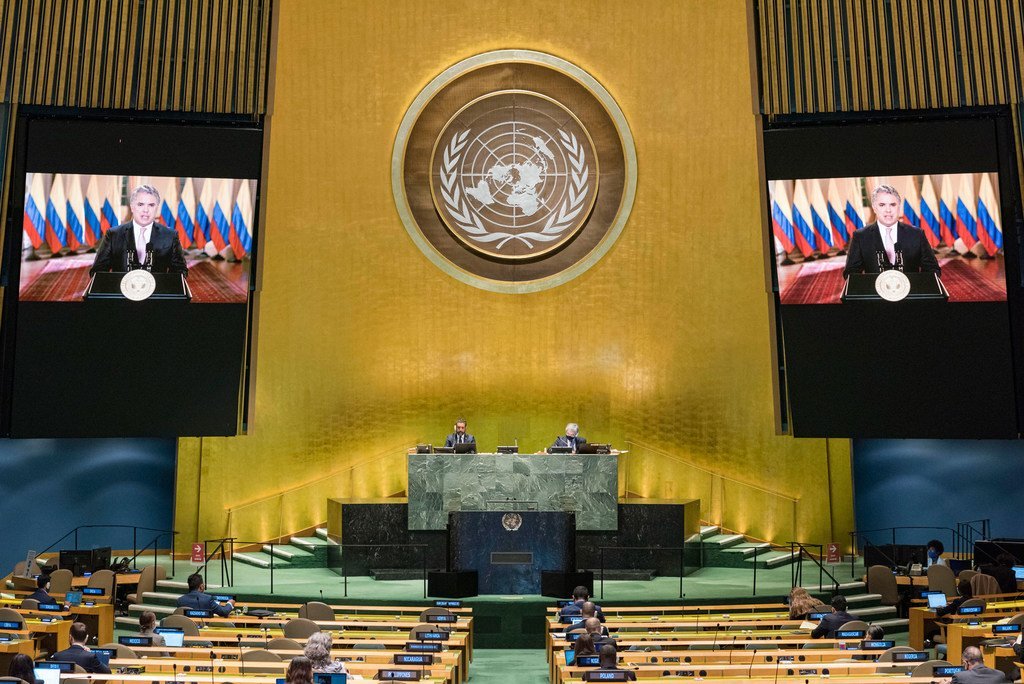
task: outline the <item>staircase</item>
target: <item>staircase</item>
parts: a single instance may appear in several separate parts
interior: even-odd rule
[[[328,548],[337,544],[329,539],[325,528],[316,528],[315,536],[309,537],[292,536],[287,544],[264,544],[261,551],[235,552],[234,561],[265,569],[270,569],[272,558],[274,569],[326,568],[328,564]]]
[[[750,542],[742,534],[727,534],[722,532],[720,526],[702,526],[699,533],[690,537],[685,543],[688,548],[700,550],[702,546],[703,558],[702,567],[751,568],[755,563],[758,569],[772,569],[792,564],[799,557],[797,552],[771,550],[770,545],[766,542]]]

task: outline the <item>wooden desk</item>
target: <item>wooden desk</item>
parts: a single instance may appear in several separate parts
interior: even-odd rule
[[[33,640],[28,638],[4,642],[0,642],[0,673],[6,673],[9,671],[10,663],[14,656],[18,654],[24,654],[33,659],[36,654],[35,644]]]
[[[188,677],[186,667],[194,670],[193,676],[209,676],[209,665],[197,665],[196,661],[189,659],[159,658],[122,659],[116,658],[110,661],[111,670],[122,668],[144,668],[146,674],[162,673],[165,675],[180,672]],[[345,666],[349,673],[368,679],[375,679],[381,669],[405,670],[426,673],[431,679],[456,684],[454,669],[450,665],[440,664],[419,666],[397,665],[389,663],[348,662]],[[216,674],[246,674],[282,677],[289,666],[289,661],[272,662],[260,661],[245,662],[220,660],[215,663]]]
[[[48,616],[53,617],[58,617],[69,624],[77,621],[85,624],[90,635],[95,636],[98,644],[105,644],[113,642],[114,606],[109,603],[98,603],[92,606],[78,606],[65,611],[55,612],[13,608],[27,618],[37,619]],[[3,601],[0,605],[12,603],[9,601]]]

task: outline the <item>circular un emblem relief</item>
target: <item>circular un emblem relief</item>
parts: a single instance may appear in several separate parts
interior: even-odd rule
[[[502,518],[502,525],[506,531],[518,531],[522,524],[522,516],[517,513],[505,513]]]
[[[437,139],[431,162],[431,189],[436,210],[455,237],[477,252],[498,259],[524,259],[544,255],[573,238],[588,218],[598,192],[599,174],[595,147],[585,127],[560,103],[543,95],[525,91],[507,91],[486,95],[467,105],[450,120]]]
[[[147,299],[154,293],[156,286],[155,279],[151,273],[145,270],[140,269],[136,269],[126,273],[122,278],[120,284],[121,291],[125,298],[134,301],[141,301]]]
[[[392,188],[400,218],[413,241],[427,258],[450,276],[482,289],[510,293],[534,292],[563,284],[595,265],[611,248],[626,224],[634,199],[636,183],[636,155],[631,133],[621,110],[605,88],[580,67],[552,55],[526,50],[503,50],[476,55],[449,68],[431,80],[411,104],[399,128],[392,159]]]
[[[875,281],[875,287],[877,294],[885,300],[893,302],[903,300],[910,292],[910,282],[907,276],[902,272],[895,270],[887,270],[880,273]]]

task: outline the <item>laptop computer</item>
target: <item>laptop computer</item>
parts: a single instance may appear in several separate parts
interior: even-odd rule
[[[575,650],[571,649],[566,649],[564,652],[565,662],[566,666],[571,666],[574,664],[575,656]]]
[[[105,666],[109,667],[109,663],[112,658],[116,658],[116,649],[94,648],[89,649],[94,653],[95,653],[99,661]]]
[[[1013,566],[1013,570],[1015,574],[1016,581],[1024,581],[1024,566]]]
[[[343,673],[314,673],[314,684],[346,684],[347,674]]]
[[[162,636],[164,641],[164,645],[170,648],[181,648],[184,644],[184,630],[171,628],[161,628],[154,629],[154,631]]]
[[[77,606],[81,604],[83,596],[83,593],[80,591],[68,591],[65,596],[65,599],[68,604],[72,606]]]
[[[43,684],[60,684],[60,670],[46,667],[40,667],[40,665],[45,665],[45,663],[39,663],[34,668],[35,679]]]
[[[936,610],[940,608],[944,608],[948,603],[946,595],[944,593],[936,592],[934,593],[929,593],[927,597],[927,604],[929,609]]]

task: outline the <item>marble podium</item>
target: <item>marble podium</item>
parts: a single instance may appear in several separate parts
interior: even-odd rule
[[[605,531],[618,529],[618,455],[542,454],[408,454],[408,530],[442,530],[446,528],[449,513],[461,511],[508,511],[575,512],[576,530]]]

